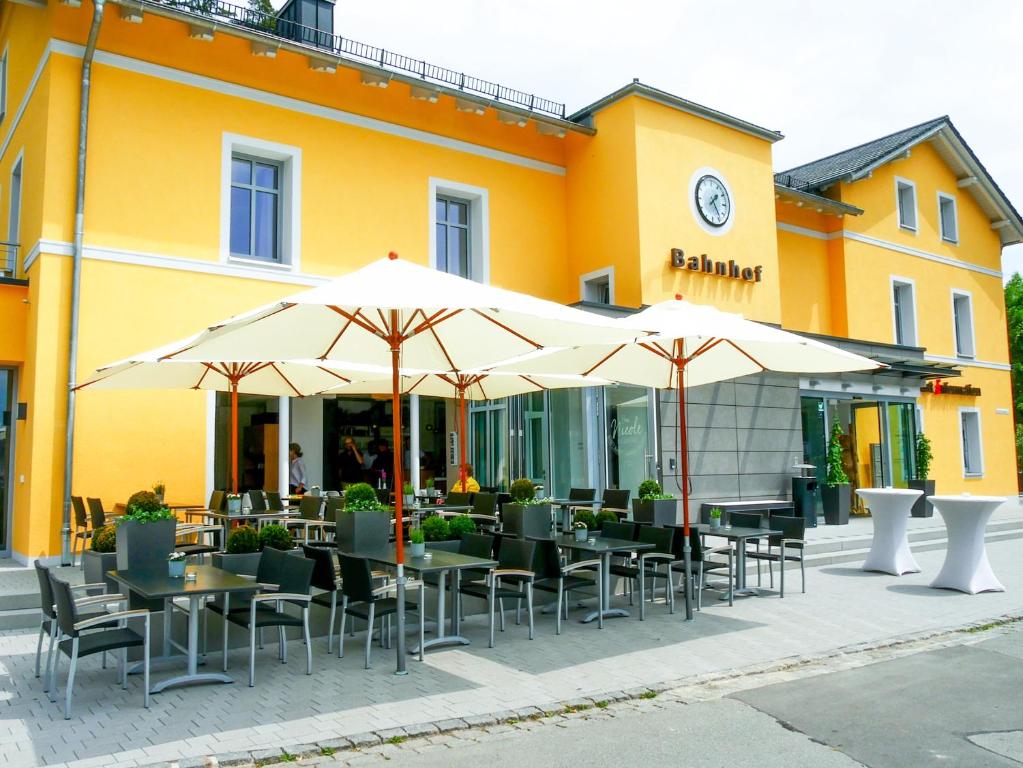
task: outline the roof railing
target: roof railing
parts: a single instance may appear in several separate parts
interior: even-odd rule
[[[9,279],[16,278],[18,271],[18,258],[19,244],[14,242],[0,241],[0,278]]]
[[[320,30],[283,18],[219,0],[144,0],[149,3],[174,8],[259,32],[307,44],[340,57],[346,57],[382,68],[416,76],[425,81],[443,85],[547,116],[564,119],[566,114],[565,104],[531,94],[354,40]]]

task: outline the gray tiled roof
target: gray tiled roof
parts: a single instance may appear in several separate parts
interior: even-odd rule
[[[901,148],[912,145],[923,136],[949,123],[949,117],[943,116],[817,160],[775,174],[775,182],[797,189],[817,189],[834,181],[851,177],[889,155],[899,152]]]

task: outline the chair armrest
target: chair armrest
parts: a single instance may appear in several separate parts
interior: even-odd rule
[[[98,583],[87,583],[79,585],[72,585],[70,588],[72,592],[92,589],[101,588],[106,589],[106,585],[105,582],[100,582]]]
[[[490,572],[489,576],[499,578],[505,576],[514,576],[532,579],[535,577],[535,572],[521,569],[495,569]]]
[[[298,593],[285,593],[277,592],[275,593],[258,593],[250,598],[250,603],[254,604],[268,602],[288,601],[295,602],[311,602],[311,595]]]
[[[670,562],[676,559],[673,554],[660,552],[641,552],[639,555],[640,562],[644,562],[647,560],[666,561]]]
[[[254,586],[269,592],[270,591],[276,591],[280,589],[279,585],[268,583],[264,583],[256,582],[256,578],[254,575],[244,574],[236,574],[241,578],[247,580],[252,581]]]
[[[781,547],[783,547],[789,544],[806,544],[805,539],[788,539],[784,538],[780,540]]]
[[[601,567],[601,561],[597,559],[578,561],[561,567],[562,574],[567,574],[575,571],[584,569],[588,570],[597,567],[597,568]]]
[[[147,609],[133,609],[135,610],[121,611],[107,614],[83,620],[75,623],[73,628],[77,631],[83,630],[98,625],[106,623],[112,620],[118,620],[134,618],[145,618],[147,626],[149,622],[150,611]]]
[[[734,548],[730,544],[728,545],[706,549],[704,551],[705,554],[719,554],[731,552],[734,552]]]
[[[95,605],[101,605],[111,603],[122,603],[128,600],[127,596],[116,593],[108,594],[85,597],[76,599],[75,602],[76,607]]]
[[[626,514],[630,511],[624,508],[608,507],[600,507],[598,511],[609,511],[617,513],[621,512]]]

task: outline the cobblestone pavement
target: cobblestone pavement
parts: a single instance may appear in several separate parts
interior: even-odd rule
[[[998,617],[1023,615],[1023,545],[1019,540],[991,543],[988,549],[993,568],[1008,591],[971,596],[926,587],[940,566],[944,552],[922,552],[916,556],[924,572],[902,577],[863,573],[854,565],[808,569],[808,593],[799,594],[794,573],[784,600],[774,595],[737,601],[731,609],[707,592],[703,610],[691,624],[678,613],[670,617],[662,603],[649,608],[645,622],[632,618],[607,621],[604,630],[572,621],[555,637],[553,616],[538,616],[536,640],[528,642],[525,627],[510,623],[493,650],[486,647],[486,624],[477,617],[464,626],[472,646],[429,653],[423,665],[410,659],[407,678],[393,675],[393,653],[375,648],[373,669],[364,671],[355,643],[343,661],[327,654],[323,637],[314,640],[314,676],[306,676],[300,646],[294,642],[289,665],[276,663],[276,644],[257,654],[257,687],[244,685],[245,650],[229,654],[235,685],[181,688],[155,695],[150,710],[141,708],[140,680],[132,678],[126,692],[118,687],[113,670],[101,670],[98,659],[84,661],[77,680],[74,717],[65,723],[57,706],[49,702],[32,672],[36,639],[35,632],[0,632],[0,763],[11,768],[39,765],[130,767],[174,761],[183,766],[203,764],[204,755],[221,755],[220,765],[257,758],[272,761],[285,748],[295,754],[363,744],[383,752],[413,735],[495,721],[495,715],[522,720],[573,701],[609,701],[652,688],[658,691],[736,671],[804,665],[807,660],[886,644],[910,635],[920,638]],[[691,685],[689,695],[703,695],[721,683]],[[219,654],[211,654],[210,663],[219,667]]]

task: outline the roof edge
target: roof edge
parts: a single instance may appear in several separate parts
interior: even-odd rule
[[[812,193],[790,187],[776,181],[774,186],[777,194],[785,195],[802,200],[812,205],[822,207],[826,212],[847,215],[862,215],[865,211],[855,206]]]

